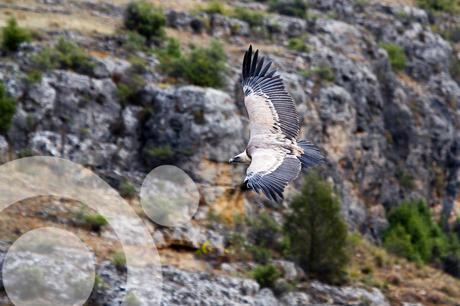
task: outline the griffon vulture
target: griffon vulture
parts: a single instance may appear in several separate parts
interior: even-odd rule
[[[302,168],[307,169],[324,162],[325,158],[317,147],[307,140],[297,140],[299,132],[299,118],[292,98],[285,89],[282,79],[274,69],[270,69],[272,62],[258,57],[258,50],[253,53],[251,45],[244,55],[242,70],[242,84],[245,97],[244,101],[250,121],[250,137],[249,142],[245,150],[231,159],[229,162],[249,163],[242,189],[252,189],[258,193],[261,191],[269,199],[276,202],[282,201],[284,188],[298,176]]]

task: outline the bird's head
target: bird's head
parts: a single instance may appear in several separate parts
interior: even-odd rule
[[[249,163],[251,162],[251,158],[247,155],[246,151],[243,152],[235,156],[229,160],[229,163]]]

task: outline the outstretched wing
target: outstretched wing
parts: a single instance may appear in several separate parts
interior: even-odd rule
[[[252,159],[251,163],[247,170],[247,174],[244,182],[245,186],[259,193],[261,190],[271,201],[280,202],[283,198],[283,192],[286,186],[299,175],[301,168],[301,163],[297,157],[288,153],[280,148],[258,148],[251,152]]]
[[[251,136],[263,134],[276,134],[280,133],[289,139],[294,139],[298,136],[299,130],[299,120],[293,99],[288,93],[285,88],[282,80],[275,70],[270,70],[272,62],[265,63],[264,57],[259,59],[258,54],[258,49],[253,55],[252,46],[250,46],[244,57],[242,69],[242,83],[245,96],[245,105],[249,116]]]

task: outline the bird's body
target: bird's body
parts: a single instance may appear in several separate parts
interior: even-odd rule
[[[271,61],[264,65],[264,58],[258,59],[258,50],[253,54],[251,45],[244,56],[242,74],[243,74],[242,83],[245,96],[245,105],[248,113],[250,125],[250,139],[245,151],[235,156],[230,162],[241,162],[250,163],[244,183],[244,187],[258,192],[262,191],[268,198],[274,201],[279,201],[283,199],[283,192],[288,183],[297,178],[302,168],[309,168],[324,162],[324,157],[316,146],[305,140],[298,141],[299,128],[299,120],[293,99],[286,91],[280,76],[276,74],[275,70],[270,71]]]

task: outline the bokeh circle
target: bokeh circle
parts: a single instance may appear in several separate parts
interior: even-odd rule
[[[62,306],[73,305],[82,305],[86,302],[92,291],[95,279],[95,260],[94,255],[80,239],[72,233],[64,230],[48,227],[44,227],[29,231],[14,242],[8,251],[5,257],[2,270],[4,288],[10,300],[17,306],[42,305],[58,305]]]
[[[141,204],[144,211],[149,218],[156,223],[163,226],[172,227],[179,226],[189,222],[198,209],[200,197],[198,188],[190,176],[178,167],[170,165],[162,165],[152,170],[145,179],[141,188],[140,197]]]

